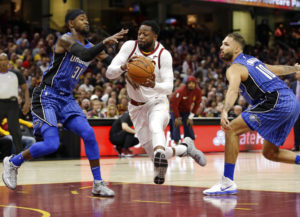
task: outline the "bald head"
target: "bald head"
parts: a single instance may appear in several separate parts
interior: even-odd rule
[[[7,54],[2,52],[1,54],[0,52],[0,72],[7,72],[8,70],[8,66],[9,62]]]
[[[1,54],[0,52],[0,60],[8,60],[8,57],[6,53],[2,52]]]

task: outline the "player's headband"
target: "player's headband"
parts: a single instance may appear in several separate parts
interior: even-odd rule
[[[66,15],[65,18],[65,22],[68,26],[68,21],[73,20],[78,16],[82,14],[86,14],[85,13],[83,10],[79,9],[71,9],[73,10],[69,10]]]

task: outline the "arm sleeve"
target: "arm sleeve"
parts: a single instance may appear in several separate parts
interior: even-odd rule
[[[101,42],[90,48],[86,48],[78,43],[75,43],[71,46],[70,53],[78,57],[82,60],[87,62],[92,60],[93,59],[100,53],[105,49],[105,45]]]
[[[160,73],[162,80],[162,82],[156,82],[155,85],[154,89],[162,94],[168,95],[172,93],[173,87],[173,83],[174,77],[172,63],[172,57],[170,53],[166,50],[164,50],[161,55],[160,59],[161,63]]]
[[[200,105],[202,98],[202,92],[200,88],[199,89],[197,88],[196,96],[196,100],[193,107],[192,112],[192,113],[196,114],[197,111]]]
[[[121,66],[126,63],[131,52],[133,51],[135,43],[134,41],[128,41],[124,43],[119,52],[114,58],[108,68],[106,72],[106,77],[109,79],[114,79],[120,76],[120,75],[125,71],[121,70]]]
[[[170,100],[170,104],[171,110],[174,114],[177,119],[180,115],[179,114],[179,104],[182,98],[183,94],[181,92],[181,88],[180,88],[178,89],[177,89],[175,93],[173,95]]]

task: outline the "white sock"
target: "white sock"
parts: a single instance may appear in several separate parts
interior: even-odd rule
[[[187,146],[180,144],[174,147],[175,149],[175,155],[178,156],[182,156],[186,155],[187,150]]]
[[[180,145],[178,145],[174,147],[167,147],[165,148],[165,152],[167,159],[169,159],[174,156],[179,156],[181,157],[185,155],[187,151],[187,147],[184,145],[178,144]]]

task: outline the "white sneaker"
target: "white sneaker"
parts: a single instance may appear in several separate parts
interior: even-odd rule
[[[157,184],[163,184],[165,180],[165,176],[168,166],[168,161],[166,157],[165,152],[164,150],[159,150],[155,152],[154,157],[154,183]]]
[[[204,194],[209,195],[221,195],[236,194],[238,190],[237,191],[237,186],[234,181],[224,176],[222,176],[222,178],[220,182],[209,189],[203,191]]]
[[[19,167],[15,166],[14,164],[9,161],[13,156],[13,155],[11,156],[5,157],[3,161],[4,170],[2,176],[3,181],[5,185],[9,188],[13,190],[16,188],[17,184],[17,177],[18,171],[17,171]]]
[[[194,141],[189,137],[185,137],[182,142],[183,143],[187,145],[187,155],[192,157],[200,166],[205,166],[206,164],[207,163],[206,158],[202,151],[199,150],[195,148]]]
[[[106,183],[103,182],[105,181],[96,182],[94,181],[92,190],[92,194],[95,196],[110,197],[114,197],[115,195],[114,191],[112,191],[112,190],[108,188]]]

